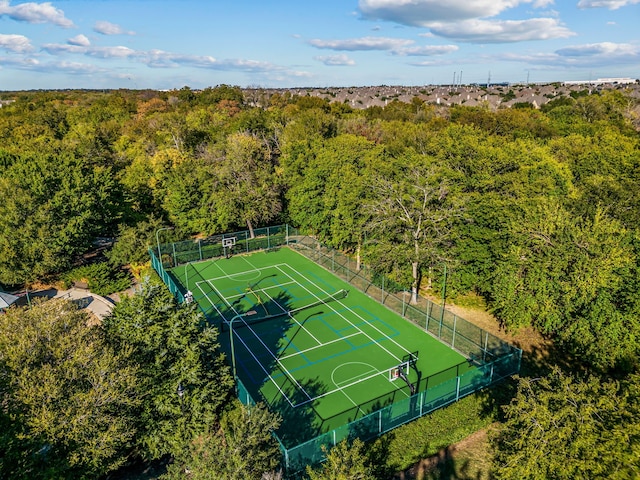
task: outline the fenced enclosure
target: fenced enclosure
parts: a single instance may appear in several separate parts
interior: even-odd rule
[[[312,237],[301,235],[294,229],[284,225],[255,231],[254,239],[248,232],[239,232],[203,239],[159,245],[160,259],[150,250],[153,266],[178,300],[183,302],[186,291],[168,269],[209,258],[223,257],[229,253],[223,245],[223,239],[235,238],[234,254],[265,250],[286,246],[298,252],[400,316],[414,324],[464,356],[466,360],[441,372],[419,379],[415,394],[377,403],[377,399],[370,400],[371,406],[384,405],[372,412],[352,421],[357,415],[353,412],[346,411],[330,421],[330,426],[341,425],[311,438],[276,437],[282,449],[285,467],[293,472],[324,459],[322,446],[331,447],[345,438],[358,437],[366,440],[380,435],[518,372],[520,367],[521,351],[498,338],[426,299],[420,298],[417,304],[410,304],[410,294],[364,266],[359,265],[350,257],[323,245]],[[250,405],[263,399],[253,398],[248,388],[237,378],[238,397],[244,403]],[[225,246],[233,242],[224,241]]]

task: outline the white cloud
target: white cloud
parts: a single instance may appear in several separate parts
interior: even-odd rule
[[[10,34],[0,34],[0,48],[9,51],[17,53],[24,53],[34,50],[28,38],[22,35]]]
[[[640,46],[625,43],[619,44],[608,42],[589,44],[571,46],[557,50],[552,53],[544,53],[529,55],[508,54],[500,57],[500,60],[523,62],[532,65],[540,65],[567,68],[592,68],[615,65],[625,65],[634,66],[640,64]]]
[[[55,55],[67,53],[84,54],[87,52],[88,48],[85,46],[74,44],[67,43],[69,44],[45,44],[40,48],[50,54]]]
[[[479,20],[470,20],[454,23],[433,23],[430,28],[436,35],[464,42],[485,43],[505,43],[536,40],[546,40],[556,38],[566,38],[576,34],[561,24],[557,19],[547,18],[535,18],[527,20],[507,20],[503,21]]]
[[[11,6],[8,0],[0,0],[0,16],[6,16],[17,21],[21,21],[33,24],[38,24],[49,23],[66,28],[70,28],[74,26],[73,22],[66,18],[63,11],[52,6],[51,2],[46,2],[41,4],[30,2],[20,4],[15,6]]]
[[[492,18],[508,10],[523,4],[529,4],[535,8],[545,8],[553,4],[553,0],[419,0],[359,0],[359,7],[364,18],[375,20],[386,20],[404,25],[429,28],[431,34],[464,42],[485,43],[502,43],[570,37],[574,34],[556,18],[533,18],[522,20],[501,20]]]
[[[337,40],[329,40],[311,39],[308,43],[316,48],[343,51],[360,51],[383,50],[395,50],[413,44],[413,40],[391,38],[379,37],[364,37],[360,38]]]
[[[107,21],[97,21],[92,29],[96,32],[103,35],[135,35],[135,32],[131,31],[126,31],[120,26],[116,24],[111,23]]]
[[[0,68],[7,67],[15,67],[20,69],[24,69],[31,68],[39,64],[38,60],[30,57],[20,56],[13,56],[9,57],[0,57]]]
[[[328,66],[351,66],[355,65],[355,61],[344,54],[328,56],[318,56],[314,57],[314,59],[323,63]]]
[[[634,56],[638,57],[640,53],[640,46],[629,44],[620,44],[609,42],[602,42],[600,43],[588,44],[565,47],[556,51],[558,55],[565,57],[602,56],[612,57],[629,56]]]
[[[432,56],[441,55],[454,52],[460,49],[455,45],[429,45],[427,46],[418,46],[403,48],[393,51],[394,54],[402,56]]]
[[[554,0],[420,0],[359,0],[359,9],[364,18],[374,20],[384,20],[406,25],[427,27],[433,22],[453,22],[481,18],[493,17],[508,9],[516,7],[521,4],[533,4],[534,7],[539,8],[552,4]]]
[[[98,58],[104,58],[102,59],[113,58],[120,58],[135,57],[139,56],[139,53],[127,47],[123,46],[114,46],[110,47],[94,47],[87,49],[86,55]]]
[[[615,10],[626,6],[638,4],[640,3],[640,0],[579,0],[578,7],[582,9],[589,8],[606,8],[610,10]]]
[[[90,41],[85,35],[81,34],[80,34],[68,39],[67,42],[70,45],[81,46],[85,46],[85,47],[90,45]]]
[[[69,44],[44,44],[41,49],[52,55],[78,54],[101,59],[127,59],[141,63],[151,68],[176,68],[180,66],[221,70],[255,72],[285,71],[285,68],[270,63],[244,59],[234,59],[218,60],[211,56],[201,56],[176,53],[155,49],[147,51],[139,51],[123,46],[98,46]]]
[[[49,74],[56,73],[79,75],[89,75],[97,73],[107,73],[108,71],[95,65],[76,62],[61,61],[47,62],[41,62],[37,59],[28,57],[13,58],[5,57],[0,57],[0,63],[4,66],[10,66],[22,70],[45,73]]]

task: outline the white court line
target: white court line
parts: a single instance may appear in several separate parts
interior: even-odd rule
[[[236,336],[241,342],[245,347],[249,353],[260,367],[265,374],[269,379],[276,387],[281,394],[287,401],[291,405],[292,409],[298,407],[292,403],[288,396],[280,387],[275,380],[271,375],[266,369],[257,357],[256,357],[251,349],[244,341],[241,336]],[[285,374],[284,377],[285,379],[289,379]]]
[[[398,357],[387,349],[380,343],[374,339],[355,325],[341,313],[328,304],[324,304],[353,327],[359,331],[377,345],[396,361],[400,362],[403,360]],[[384,337],[394,343],[402,350],[408,353],[411,353],[409,351],[385,334],[374,325],[369,322],[368,324]],[[307,282],[315,287],[326,295],[330,294],[299,272],[291,267],[288,268],[291,268]],[[356,312],[347,306],[339,300],[334,300],[347,309],[362,321],[366,322],[366,320]],[[303,288],[310,294],[320,300],[322,299],[316,295],[303,285],[299,285]],[[290,279],[293,281],[295,280],[286,272],[285,272],[278,266],[279,270]]]
[[[330,344],[340,342],[346,339],[350,338],[354,336],[362,335],[362,332],[357,332],[350,335],[337,338],[328,342],[322,343],[318,345],[302,350],[297,351],[289,355],[281,356],[278,358],[285,359],[294,357],[316,349],[321,348]]]
[[[264,347],[266,351],[270,354],[279,366],[285,377],[290,379],[304,394],[311,402],[312,400],[308,393],[306,391],[299,383],[295,377],[282,365],[277,356],[273,354],[273,353],[251,327],[248,323],[244,322],[246,327]],[[238,318],[242,319],[242,315],[238,313],[232,305],[222,296],[211,282],[209,282],[212,287],[224,301],[231,310],[235,313]],[[269,373],[267,374],[274,384],[276,383]],[[233,328],[232,324],[229,329]]]
[[[353,403],[357,406],[353,401],[343,390],[352,386],[368,380],[378,375],[386,375],[389,370],[383,370],[367,376],[352,383],[332,390],[312,398],[310,396],[293,375],[281,364],[280,359],[291,358],[302,354],[307,351],[318,348],[349,338],[356,335],[363,335],[384,351],[396,361],[402,360],[388,350],[377,341],[354,324],[342,314],[331,306],[329,308],[357,330],[357,332],[346,337],[342,337],[327,343],[319,343],[319,345],[303,351],[294,353],[284,357],[277,357],[273,353],[264,343],[250,325],[245,322],[245,325],[258,340],[278,364],[285,378],[289,378],[305,395],[308,398],[304,402],[293,404],[286,394],[278,385],[274,379],[241,338],[241,341],[264,372],[287,400],[292,407],[296,408],[337,392],[341,392]],[[329,293],[315,283],[310,280],[304,275],[286,263],[281,263],[258,269],[265,270],[269,268],[276,268],[284,275],[289,278],[290,282],[281,285],[287,285],[294,284],[302,288],[313,297],[320,301],[321,298],[292,277],[292,276],[281,268],[285,266],[292,270],[304,279],[308,284],[312,285],[329,297]],[[237,312],[229,302],[213,285],[212,281],[231,277],[221,268],[220,269],[226,276],[213,279],[207,281],[217,294],[227,305],[232,310],[237,314]],[[411,353],[379,329],[373,325],[369,324],[384,337],[408,353]],[[366,319],[337,299],[337,301],[342,307],[347,309],[359,319],[366,322]],[[247,272],[242,272],[234,275],[241,275]],[[402,389],[398,389],[401,391],[406,395]],[[283,311],[285,310],[278,304]]]
[[[252,274],[257,271],[257,276],[250,277],[248,280],[254,280],[258,278],[262,275],[261,270],[264,270],[264,268],[259,269],[249,270],[233,274],[229,274],[220,266],[218,262],[214,263],[222,272],[225,276],[224,278],[228,278],[234,281],[245,281],[245,279],[237,280],[233,277],[237,277],[248,274],[250,271]]]
[[[259,290],[269,297],[271,301],[275,304],[281,309],[283,313],[285,313],[302,329],[319,345],[322,345],[322,342],[320,341],[302,324],[289,312],[285,309],[272,297],[266,292],[262,289],[263,290]],[[294,282],[289,282],[292,283]]]
[[[306,401],[296,404],[295,407],[299,407],[316,400],[343,390],[350,387],[371,379],[379,375],[383,375],[386,380],[388,374],[388,370],[384,370],[367,376],[356,381],[348,385],[341,387],[336,388],[330,391],[324,393]]]
[[[342,382],[336,382],[333,377],[333,372],[332,375],[332,381],[337,388],[344,388],[349,386],[353,384],[354,379],[361,377],[367,377],[373,374],[374,375],[380,373],[376,368],[370,365],[373,368],[369,371],[356,376],[350,378]],[[334,371],[341,367],[341,366],[350,364],[355,362],[348,362],[348,363],[340,365],[334,369]],[[346,385],[340,385],[344,383]]]
[[[362,416],[364,416],[367,414],[361,409],[360,405],[355,402],[345,391],[341,389],[340,392],[355,406]]]
[[[218,267],[224,274],[225,275],[213,278],[210,278],[209,281],[217,281],[223,279],[228,279],[234,276],[243,275],[251,271],[245,271],[233,274],[226,274],[222,268]],[[279,266],[284,265],[288,266],[289,265],[285,263],[281,263],[279,264],[270,265],[263,267],[261,267],[257,269],[255,269],[261,272],[265,270],[271,269],[275,269]]]
[[[288,282],[290,283],[274,285],[257,290],[252,290],[255,292],[264,292],[265,290],[272,289],[281,289],[279,288],[283,286],[285,287],[289,285],[298,284],[295,282]],[[247,292],[243,293],[241,293],[225,297],[228,301],[232,301],[238,298],[241,298],[247,296]]]
[[[225,321],[226,321],[225,317],[223,315],[217,307],[215,303],[211,301],[211,300],[205,291],[201,288],[200,284],[208,281],[198,282],[196,280],[196,285],[207,299],[216,311],[221,319]]]

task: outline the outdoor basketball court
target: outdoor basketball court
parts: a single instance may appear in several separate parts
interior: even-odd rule
[[[221,328],[220,343],[230,358],[237,376],[255,400],[261,399],[284,417],[279,434],[285,437],[300,437],[294,430],[304,429],[312,436],[336,428],[382,407],[410,397],[421,380],[465,362],[465,358],[425,332],[301,255],[287,248],[233,256],[231,241],[226,241],[227,257],[175,267],[171,273],[199,305],[209,320]],[[456,373],[433,377],[434,383],[449,380]]]

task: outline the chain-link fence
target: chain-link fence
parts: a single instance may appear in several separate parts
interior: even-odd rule
[[[463,355],[467,360],[460,364],[420,380],[416,395],[398,400],[386,397],[371,400],[370,405],[386,405],[371,413],[352,421],[355,416],[348,411],[340,414],[345,419],[342,426],[314,437],[291,439],[274,434],[282,449],[285,467],[291,471],[297,471],[324,459],[323,446],[330,447],[347,438],[359,437],[365,440],[376,437],[518,372],[522,351],[425,298],[419,297],[417,303],[410,303],[410,293],[342,253],[322,245],[315,238],[298,234],[297,230],[283,225],[255,230],[253,237],[248,230],[206,238],[160,245],[160,259],[150,250],[152,265],[179,302],[183,301],[184,295],[171,273],[165,271],[165,266],[172,268],[185,263],[228,255],[222,239],[235,238],[234,253],[262,250],[287,245],[349,283],[394,312],[417,325]],[[239,399],[247,406],[256,403],[240,380],[236,379]],[[328,419],[334,426],[336,418]]]

